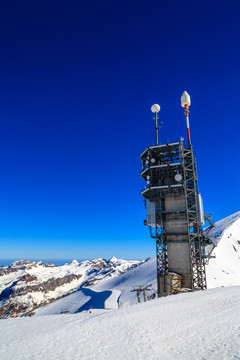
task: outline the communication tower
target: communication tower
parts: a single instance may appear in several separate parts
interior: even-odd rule
[[[151,109],[154,114],[156,137],[156,144],[145,149],[140,156],[142,163],[142,169],[141,176],[147,183],[141,194],[145,199],[147,218],[144,224],[149,226],[151,237],[156,238],[157,272],[157,276],[158,296],[165,296],[174,293],[174,285],[172,280],[178,276],[178,289],[184,288],[189,290],[206,289],[206,280],[205,265],[207,257],[205,254],[205,247],[209,242],[209,237],[204,235],[202,228],[204,224],[204,216],[202,199],[198,189],[198,181],[196,163],[191,143],[189,121],[189,115],[190,97],[188,93],[184,92],[181,98],[181,104],[184,108],[187,125],[188,145],[184,146],[183,139],[177,142],[165,144],[159,144],[158,139],[158,113],[160,110],[160,105],[154,104]]]

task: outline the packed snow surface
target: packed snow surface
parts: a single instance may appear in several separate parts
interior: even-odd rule
[[[240,359],[240,286],[214,289],[192,293],[181,294],[159,299],[117,310],[95,310],[69,315],[36,317],[1,320],[0,325],[1,342],[0,347],[0,359],[5,360],[20,359],[29,360],[64,359],[68,360],[91,359],[105,360],[132,359],[174,359],[181,360]]]

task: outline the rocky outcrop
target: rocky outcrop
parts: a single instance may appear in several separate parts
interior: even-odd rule
[[[61,277],[52,276],[44,280],[40,277],[46,268],[53,268],[57,269],[54,264],[44,264],[40,261],[36,262],[28,261],[17,261],[8,267],[0,268],[0,276],[7,279],[15,274],[15,278],[11,281],[5,282],[0,286],[4,289],[0,293],[0,318],[16,317],[26,315],[30,313],[40,306],[45,305],[70,293],[78,288],[77,281],[81,279],[82,274],[69,273]],[[30,272],[37,268],[39,276]],[[64,285],[69,285],[65,290],[64,289]]]
[[[27,316],[31,316],[37,308],[48,304],[58,299],[78,290],[81,285],[89,286],[97,282],[106,277],[116,276],[138,265],[140,261],[126,261],[113,258],[108,261],[104,259],[98,259],[91,261],[86,261],[79,263],[75,260],[70,264],[66,264],[62,266],[56,266],[52,263],[45,264],[39,260],[34,262],[22,260],[14,262],[11,266],[0,268],[0,319],[12,317]]]
[[[24,295],[32,294],[38,292],[45,294],[49,294],[49,291],[53,291],[62,286],[66,284],[70,284],[74,280],[81,279],[82,275],[71,274],[66,276],[62,278],[55,278],[53,277],[48,280],[41,283],[37,283],[37,277],[27,274],[18,278],[20,279],[15,282],[10,286],[3,290],[0,295],[0,301],[3,305],[0,309],[0,318],[15,317],[26,315],[34,310],[40,306],[43,306],[58,299],[62,297],[62,295],[54,297],[54,298],[46,296],[44,301],[41,301],[38,303],[33,300],[26,303],[22,303],[15,300],[18,298],[22,298]],[[29,295],[29,300],[33,296]]]

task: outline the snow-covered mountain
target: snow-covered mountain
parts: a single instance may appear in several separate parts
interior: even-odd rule
[[[79,263],[75,261],[60,267],[39,262],[16,262],[10,267],[1,269],[0,281],[5,290],[1,293],[2,305],[9,303],[16,310],[24,298],[26,309],[21,314],[36,312],[35,316],[30,319],[25,317],[18,319],[4,319],[0,321],[0,358],[5,360],[20,359],[29,360],[54,359],[87,359],[111,360],[130,359],[175,359],[179,360],[194,359],[240,359],[239,344],[240,300],[240,286],[231,286],[240,284],[240,212],[218,222],[211,234],[217,245],[207,266],[207,279],[209,290],[176,295],[149,301],[136,305],[137,301],[136,293],[131,291],[135,285],[148,285],[151,289],[147,295],[153,294],[156,288],[156,259],[151,259],[141,262],[130,262],[114,258],[108,261],[101,259]],[[45,300],[48,305],[41,306]],[[36,307],[33,312],[33,303]],[[13,316],[19,315],[13,312]]]
[[[0,314],[1,318],[14,317],[25,315],[34,315],[39,316],[66,313],[76,313],[91,309],[113,309],[126,307],[138,303],[136,292],[132,291],[134,286],[145,285],[150,289],[147,293],[147,297],[153,297],[156,291],[156,259],[148,259],[144,261],[126,261],[113,258],[108,261],[100,259],[78,263],[75,259],[71,264],[66,264],[62,266],[56,266],[39,262],[24,261],[13,263],[10,267],[0,268]],[[206,267],[208,289],[223,286],[240,285],[240,211],[216,223],[215,228],[210,232],[216,246]]]
[[[82,285],[89,286],[95,284],[103,279],[117,276],[128,271],[141,263],[140,261],[125,261],[114,257],[107,261],[103,259],[98,259],[91,261],[85,261],[78,263],[75,259],[72,263],[61,266],[56,266],[52,263],[45,264],[40,261],[19,261],[15,262],[8,267],[0,268],[0,318],[15,317],[26,315],[31,316],[36,308],[43,306],[72,293],[77,291]]]
[[[108,276],[96,281],[95,283],[91,282],[89,286],[85,287],[81,287],[78,291],[72,294],[50,304],[39,308],[35,311],[37,316],[67,313],[76,313],[91,309],[114,309],[127,307],[138,302],[136,292],[132,292],[133,286],[148,285],[151,290],[147,291],[147,295],[150,296],[156,292],[156,259],[147,259],[146,261],[137,263],[137,265],[117,276]],[[143,297],[141,294],[141,301],[143,301]]]

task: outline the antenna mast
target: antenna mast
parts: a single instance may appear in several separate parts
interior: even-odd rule
[[[155,114],[154,118],[155,122],[155,126],[156,140],[156,145],[158,145],[158,127],[159,129],[158,123],[158,119],[159,119],[157,115],[160,110],[160,106],[158,104],[154,104],[153,106],[152,104],[151,111]]]
[[[187,130],[188,142],[189,148],[191,145],[190,129],[189,120],[189,107],[191,104],[191,102],[189,94],[185,91],[184,91],[181,98],[181,105],[184,109],[184,111],[186,118]]]

